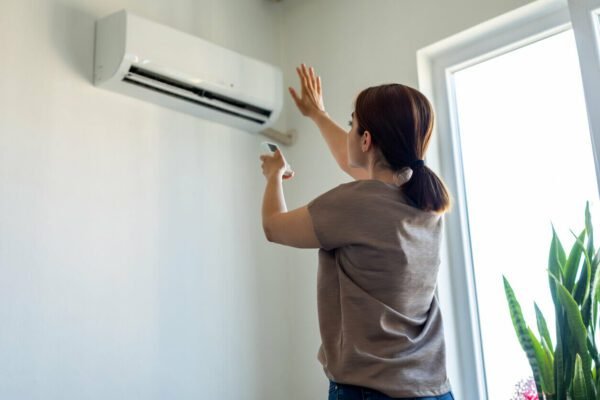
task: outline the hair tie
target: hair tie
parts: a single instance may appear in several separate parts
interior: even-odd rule
[[[410,164],[410,168],[412,169],[416,169],[416,167],[424,166],[425,164],[424,160],[421,160],[419,159],[414,161]]]

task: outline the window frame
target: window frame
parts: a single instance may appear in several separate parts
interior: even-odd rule
[[[576,39],[585,97],[589,124],[591,132],[591,140],[597,173],[598,187],[600,191],[600,149],[600,115],[597,111],[600,107],[600,0],[568,0],[569,9]]]

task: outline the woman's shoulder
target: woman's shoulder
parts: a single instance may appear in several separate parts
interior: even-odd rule
[[[372,179],[363,179],[361,180],[356,180],[341,184],[336,187],[339,191],[349,195],[362,201],[374,201],[374,199],[378,199],[387,204],[391,207],[395,206],[413,215],[418,215],[421,217],[429,217],[435,219],[440,219],[443,215],[432,211],[426,211],[418,208],[414,201],[398,186],[392,183],[388,183],[380,180]]]

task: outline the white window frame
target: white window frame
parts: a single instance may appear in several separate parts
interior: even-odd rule
[[[559,0],[547,0],[532,3],[418,51],[417,56],[419,79],[419,88],[432,102],[436,112],[436,122],[427,160],[434,170],[441,171],[443,179],[452,194],[454,202],[453,210],[445,216],[444,246],[438,290],[443,313],[449,360],[453,355],[454,365],[449,361],[449,375],[456,398],[487,400],[488,396],[483,359],[482,342],[479,326],[477,298],[475,292],[474,273],[469,230],[465,188],[456,109],[456,100],[452,74],[457,71],[543,39],[571,28],[571,19],[567,2]],[[596,162],[597,177],[600,173]]]
[[[589,124],[591,132],[591,139],[596,169],[598,172],[600,169],[600,0],[568,0],[570,12],[576,39],[584,89]],[[597,171],[598,188],[600,192],[600,175]]]

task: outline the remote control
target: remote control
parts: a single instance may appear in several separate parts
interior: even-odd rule
[[[264,154],[273,155],[279,148],[275,143],[267,142],[262,142],[261,145],[262,154]],[[286,168],[283,176],[286,177],[290,177],[292,174],[292,170],[290,165],[289,165],[286,160]]]

